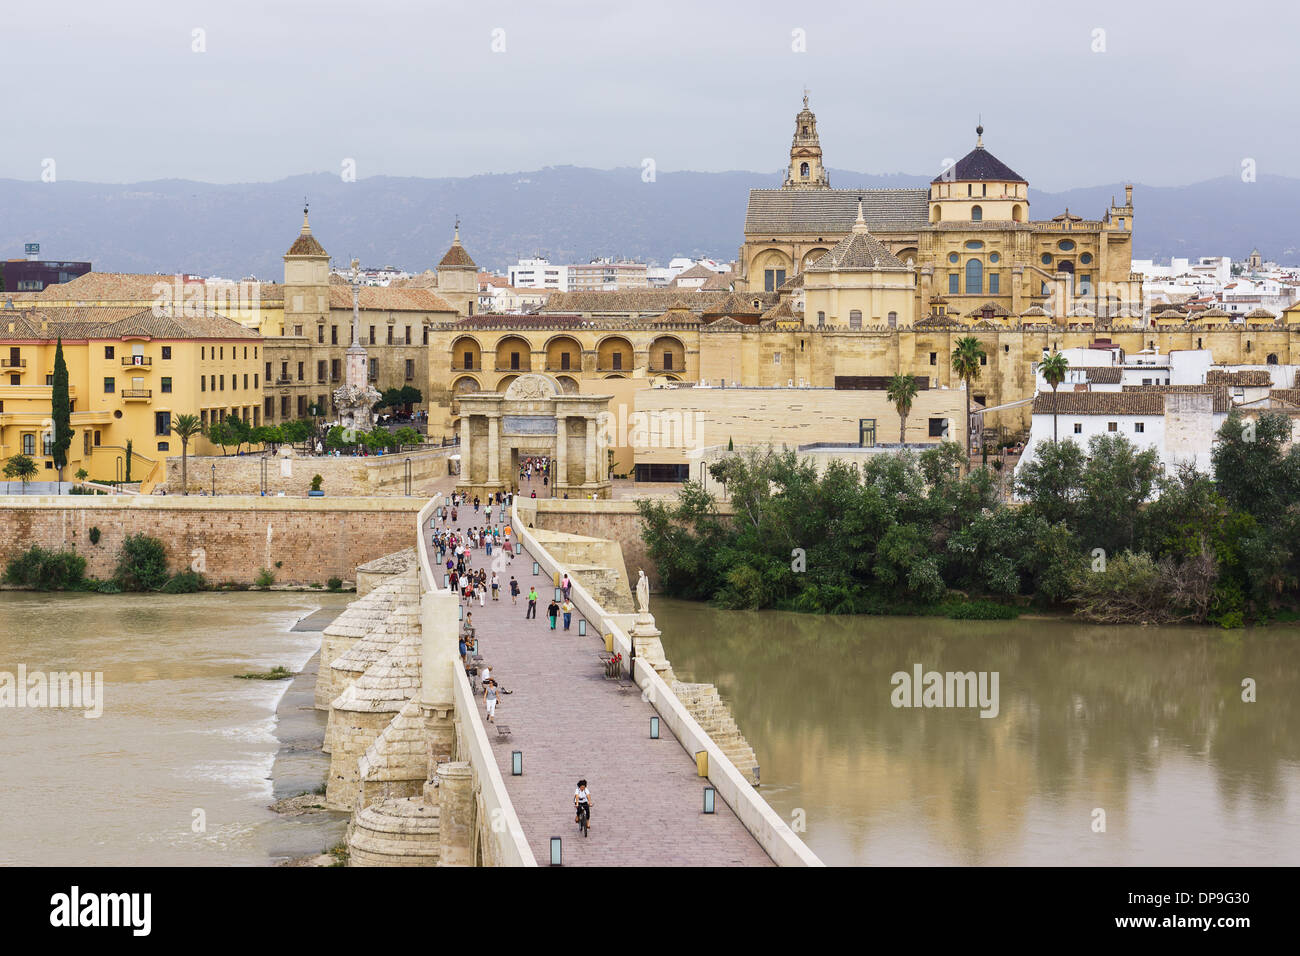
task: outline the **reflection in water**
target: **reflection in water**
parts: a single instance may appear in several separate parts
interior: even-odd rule
[[[265,864],[281,858],[318,853],[342,831],[336,815],[282,819],[266,809],[273,800],[306,789],[301,760],[290,759],[284,774],[275,760],[283,742],[275,708],[289,685],[286,681],[235,680],[232,675],[283,665],[299,671],[319,648],[320,634],[289,631],[295,622],[320,606],[342,607],[350,595],[273,593],[158,595],[33,594],[0,593],[0,671],[99,671],[104,674],[104,713],[99,719],[86,719],[79,710],[0,708],[0,753],[4,754],[0,801],[0,864],[53,865],[192,865]],[[195,809],[203,811],[206,831],[194,832]]]
[[[1289,627],[1234,633],[1195,628],[1100,627],[1059,620],[963,622],[931,618],[825,617],[784,613],[722,611],[697,603],[660,599],[654,608],[667,653],[680,679],[717,683],[760,761],[764,796],[788,821],[798,808],[807,814],[806,842],[829,864],[1297,864],[1300,856],[1300,629]],[[918,664],[928,671],[997,671],[1000,675],[1000,713],[984,720],[975,709],[894,709],[890,676]],[[1243,678],[1258,681],[1258,702],[1241,701]],[[1097,807],[1105,811],[1106,833],[1091,829]]]

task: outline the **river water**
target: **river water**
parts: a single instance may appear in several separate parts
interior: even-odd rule
[[[319,608],[343,608],[352,595],[269,593],[161,595],[36,594],[0,592],[0,672],[99,671],[105,680],[102,716],[90,720],[72,708],[0,708],[0,864],[57,865],[260,865],[317,853],[341,839],[347,815],[322,813],[285,818],[266,809],[273,801],[323,785],[329,758],[317,752],[325,715],[310,710],[310,674],[294,682],[234,679],[233,675],[284,665],[294,671],[313,666],[321,634],[290,630],[297,621]]]
[[[1288,625],[1235,633],[1203,628],[1094,627],[1063,620],[963,622],[932,618],[822,617],[774,612],[727,612],[696,603],[657,599],[652,610],[678,679],[716,683],[759,758],[763,796],[788,821],[806,826],[802,836],[827,864],[1126,865],[1295,865],[1300,863],[1300,628]],[[922,672],[998,672],[999,707],[996,718],[967,707],[895,707],[893,674]],[[1256,681],[1256,703],[1241,700],[1246,678]]]

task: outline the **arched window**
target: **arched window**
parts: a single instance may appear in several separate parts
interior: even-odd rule
[[[983,293],[983,276],[982,261],[973,258],[967,261],[966,265],[965,294],[970,295]]]
[[[849,318],[849,327],[852,329],[862,329],[862,314],[860,310],[851,310]]]
[[[806,178],[809,176],[810,168],[809,164],[805,162],[801,164],[800,169],[801,177]]]
[[[1274,353],[1269,353],[1266,359],[1266,364],[1271,365],[1278,365],[1278,356]]]
[[[1023,222],[1023,207],[1019,204],[1014,204],[1012,210],[1012,218],[1014,222]]]
[[[974,205],[971,210],[971,221],[982,221],[982,208],[978,205]]]

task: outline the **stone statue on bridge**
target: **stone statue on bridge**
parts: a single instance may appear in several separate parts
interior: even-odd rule
[[[649,614],[649,582],[642,569],[639,569],[639,576],[635,590],[639,613],[644,615]]]

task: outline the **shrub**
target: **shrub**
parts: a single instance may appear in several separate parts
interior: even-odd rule
[[[33,546],[13,559],[7,565],[4,576],[5,583],[40,590],[62,590],[79,589],[85,585],[86,560],[72,550],[52,551]]]
[[[262,588],[269,588],[275,581],[275,575],[268,569],[262,568],[255,579],[255,586]]]
[[[170,578],[160,589],[164,593],[175,594],[192,593],[204,590],[207,586],[205,580],[201,574],[197,572],[186,570]]]
[[[110,594],[117,594],[122,593],[122,588],[111,580],[104,581],[95,581],[92,588],[99,593]]]
[[[319,474],[315,474],[311,480],[311,491],[320,491],[323,481],[323,477]]]
[[[95,526],[89,529],[89,540],[93,545],[97,545],[101,538],[101,533],[97,526]]]
[[[113,580],[124,591],[156,591],[162,588],[169,579],[164,546],[160,540],[141,534],[127,536],[124,542]]]
[[[959,620],[1007,620],[1019,618],[1020,613],[1019,609],[991,601],[977,600],[975,601],[961,601],[940,605],[939,610],[948,618]]]
[[[343,583],[341,579],[337,577],[330,577],[327,582],[327,586],[329,591],[339,591],[342,589]]]

